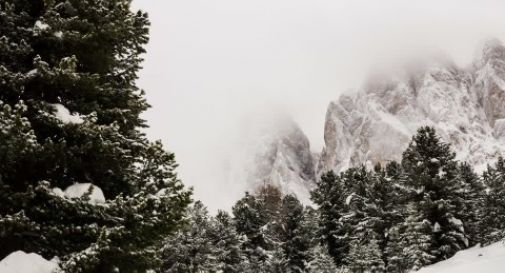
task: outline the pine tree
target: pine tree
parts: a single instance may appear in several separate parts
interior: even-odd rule
[[[412,203],[417,207],[417,211],[434,227],[430,236],[433,237],[430,255],[436,256],[436,261],[448,258],[459,250],[466,248],[468,243],[466,234],[459,224],[462,218],[464,199],[462,195],[464,191],[464,185],[458,177],[458,168],[454,153],[450,149],[450,145],[442,142],[432,127],[421,127],[403,154],[402,165],[405,176],[404,180],[406,185],[411,191]]]
[[[266,252],[272,248],[272,244],[267,235],[268,221],[263,209],[261,200],[258,200],[256,196],[246,193],[246,195],[235,204],[232,209],[234,217],[234,221],[237,231],[240,236],[244,236],[244,239],[242,243],[242,249],[252,264],[265,262],[268,256]]]
[[[431,223],[424,219],[423,215],[415,209],[413,205],[408,208],[409,217],[407,218],[403,228],[403,236],[401,242],[404,260],[409,266],[410,269],[417,270],[426,265],[428,265],[437,260],[433,250],[434,239],[432,235],[432,228]]]
[[[148,38],[148,22],[146,14],[130,12],[130,0],[99,1],[93,0],[6,0],[0,2],[0,120],[0,153],[0,199],[0,259],[15,250],[38,253],[47,258],[60,257],[63,267],[69,272],[138,272],[155,268],[159,263],[158,253],[162,238],[176,230],[182,222],[185,209],[190,200],[190,194],[176,177],[174,155],[164,151],[160,143],[149,142],[140,129],[147,126],[139,116],[148,106],[141,91],[134,85]],[[93,205],[85,196],[74,201],[60,195],[56,189],[65,189],[75,183],[90,183],[102,190],[107,202]]]
[[[344,263],[344,259],[349,250],[348,228],[341,220],[341,218],[346,212],[345,204],[346,192],[344,192],[344,187],[342,179],[331,171],[321,176],[321,180],[317,182],[316,187],[311,194],[311,199],[318,207],[318,213],[320,217],[318,228],[318,237],[321,243],[328,247],[328,252],[333,258],[336,265],[339,266]]]
[[[305,267],[310,258],[309,250],[311,249],[312,241],[311,234],[306,222],[304,207],[294,195],[286,195],[282,200],[279,225],[277,227],[280,240],[280,246],[283,251],[286,262],[286,268],[287,272],[300,273],[305,271]]]
[[[317,245],[311,249],[311,259],[307,266],[307,273],[333,273],[337,272],[337,268],[334,263],[333,258],[329,255],[327,251],[327,247],[318,245]]]
[[[268,222],[274,222],[278,220],[279,213],[281,208],[282,200],[282,194],[280,190],[276,187],[268,183],[267,185],[260,187],[255,194],[258,200],[262,203],[262,207],[263,213],[266,217]]]
[[[224,273],[238,273],[243,271],[243,265],[245,258],[240,248],[242,243],[236,230],[232,219],[229,214],[223,211],[219,211],[213,221],[213,225],[212,232],[209,234],[211,243],[217,247],[217,261],[219,265],[219,269]]]
[[[352,241],[350,249],[349,254],[346,258],[349,269],[353,272],[360,273],[380,273],[385,272],[385,265],[382,259],[382,254],[377,241],[375,232],[370,232],[363,237],[357,240]]]
[[[483,179],[484,183],[487,188],[484,198],[484,203],[481,215],[480,229],[481,229],[481,239],[484,244],[488,244],[503,239],[505,235],[505,161],[501,156],[494,166],[488,166],[487,170],[483,175]]]
[[[189,210],[189,225],[180,231],[174,236],[168,239],[165,245],[162,258],[164,263],[160,272],[167,273],[208,272],[210,273],[219,271],[218,251],[217,247],[211,239],[212,230],[213,228],[211,220],[206,209],[201,202],[197,201]]]
[[[464,186],[462,194],[464,203],[463,206],[464,210],[460,213],[462,224],[461,228],[464,230],[468,240],[468,245],[472,246],[480,242],[482,238],[480,238],[480,224],[484,207],[484,198],[485,190],[484,185],[478,175],[475,173],[470,165],[466,163],[459,164],[459,179],[463,182]]]
[[[399,231],[401,226],[402,225],[391,227],[388,233],[388,239],[386,247],[384,251],[384,255],[387,261],[386,272],[397,273],[403,273],[407,272],[411,269],[411,265],[404,252],[404,250],[407,246],[404,241],[403,230]]]

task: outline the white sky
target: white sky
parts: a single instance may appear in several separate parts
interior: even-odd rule
[[[236,193],[225,193],[230,190],[226,177],[227,167],[223,162],[239,148],[244,126],[255,126],[261,119],[254,118],[273,115],[273,109],[291,114],[310,138],[313,150],[318,152],[322,149],[324,120],[327,104],[341,92],[360,85],[372,68],[384,67],[434,51],[447,52],[459,65],[466,65],[471,61],[477,47],[483,40],[493,37],[505,40],[505,1],[501,0],[368,0],[133,0],[133,8],[148,11],[151,21],[151,38],[139,84],[147,93],[147,98],[153,107],[145,115],[151,127],[147,134],[154,139],[162,139],[166,148],[176,153],[181,177],[186,184],[195,187],[195,197],[205,202],[212,211],[218,208],[228,209],[236,197]]]

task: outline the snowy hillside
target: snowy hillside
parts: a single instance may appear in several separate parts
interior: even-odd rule
[[[505,272],[505,245],[502,241],[482,248],[478,246],[459,252],[456,255],[449,259],[427,267],[426,267],[416,272],[418,273],[476,273],[480,272],[487,273],[500,273]]]
[[[362,90],[343,95],[328,106],[324,133],[325,145],[319,165],[320,170],[340,170],[363,163],[370,165],[380,162],[384,163],[393,160],[399,160],[411,137],[421,125],[434,126],[443,140],[452,144],[459,160],[471,162],[479,171],[500,154],[505,154],[505,48],[501,42],[494,40],[486,43],[470,69],[459,68],[449,60],[440,59],[432,60],[407,68],[398,75],[371,78]]]

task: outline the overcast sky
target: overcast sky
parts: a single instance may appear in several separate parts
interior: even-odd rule
[[[312,149],[317,152],[322,149],[324,117],[327,104],[338,97],[340,92],[360,86],[366,76],[371,70],[396,64],[410,58],[436,51],[446,52],[461,66],[467,65],[472,59],[479,44],[493,36],[505,41],[505,0],[468,0],[371,0],[367,1],[345,0],[133,0],[133,8],[148,11],[151,21],[151,38],[139,84],[147,93],[147,98],[153,107],[145,115],[151,127],[147,132],[150,138],[163,140],[166,148],[175,152],[180,165],[179,172],[185,184],[195,187],[195,198],[203,200],[212,210],[221,207],[227,209],[236,197],[236,193],[226,193],[230,190],[225,160],[240,147],[244,126],[254,126],[263,119],[280,112],[287,112],[298,122],[311,141]]]

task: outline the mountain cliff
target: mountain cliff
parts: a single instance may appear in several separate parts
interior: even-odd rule
[[[254,131],[249,134],[250,141],[246,141],[247,144],[243,146],[243,150],[237,152],[242,154],[242,158],[238,159],[241,168],[233,179],[245,179],[247,189],[254,191],[267,184],[276,186],[285,194],[295,194],[302,202],[309,202],[310,190],[314,184],[316,171],[315,166],[315,158],[311,151],[309,140],[296,123],[289,118],[285,117],[275,117],[273,122],[272,119],[259,129]]]
[[[475,166],[485,167],[487,163],[505,152],[505,48],[501,42],[495,40],[487,42],[471,67],[467,69],[459,68],[449,60],[433,60],[405,69],[401,74],[390,77],[379,76],[369,80],[363,89],[347,94],[341,95],[337,101],[331,102],[327,110],[324,135],[325,143],[319,164],[319,170],[340,170],[363,163],[370,166],[378,162],[384,163],[393,160],[399,160],[411,137],[420,126],[429,125],[434,127],[443,140],[452,144],[459,160],[471,162]]]

